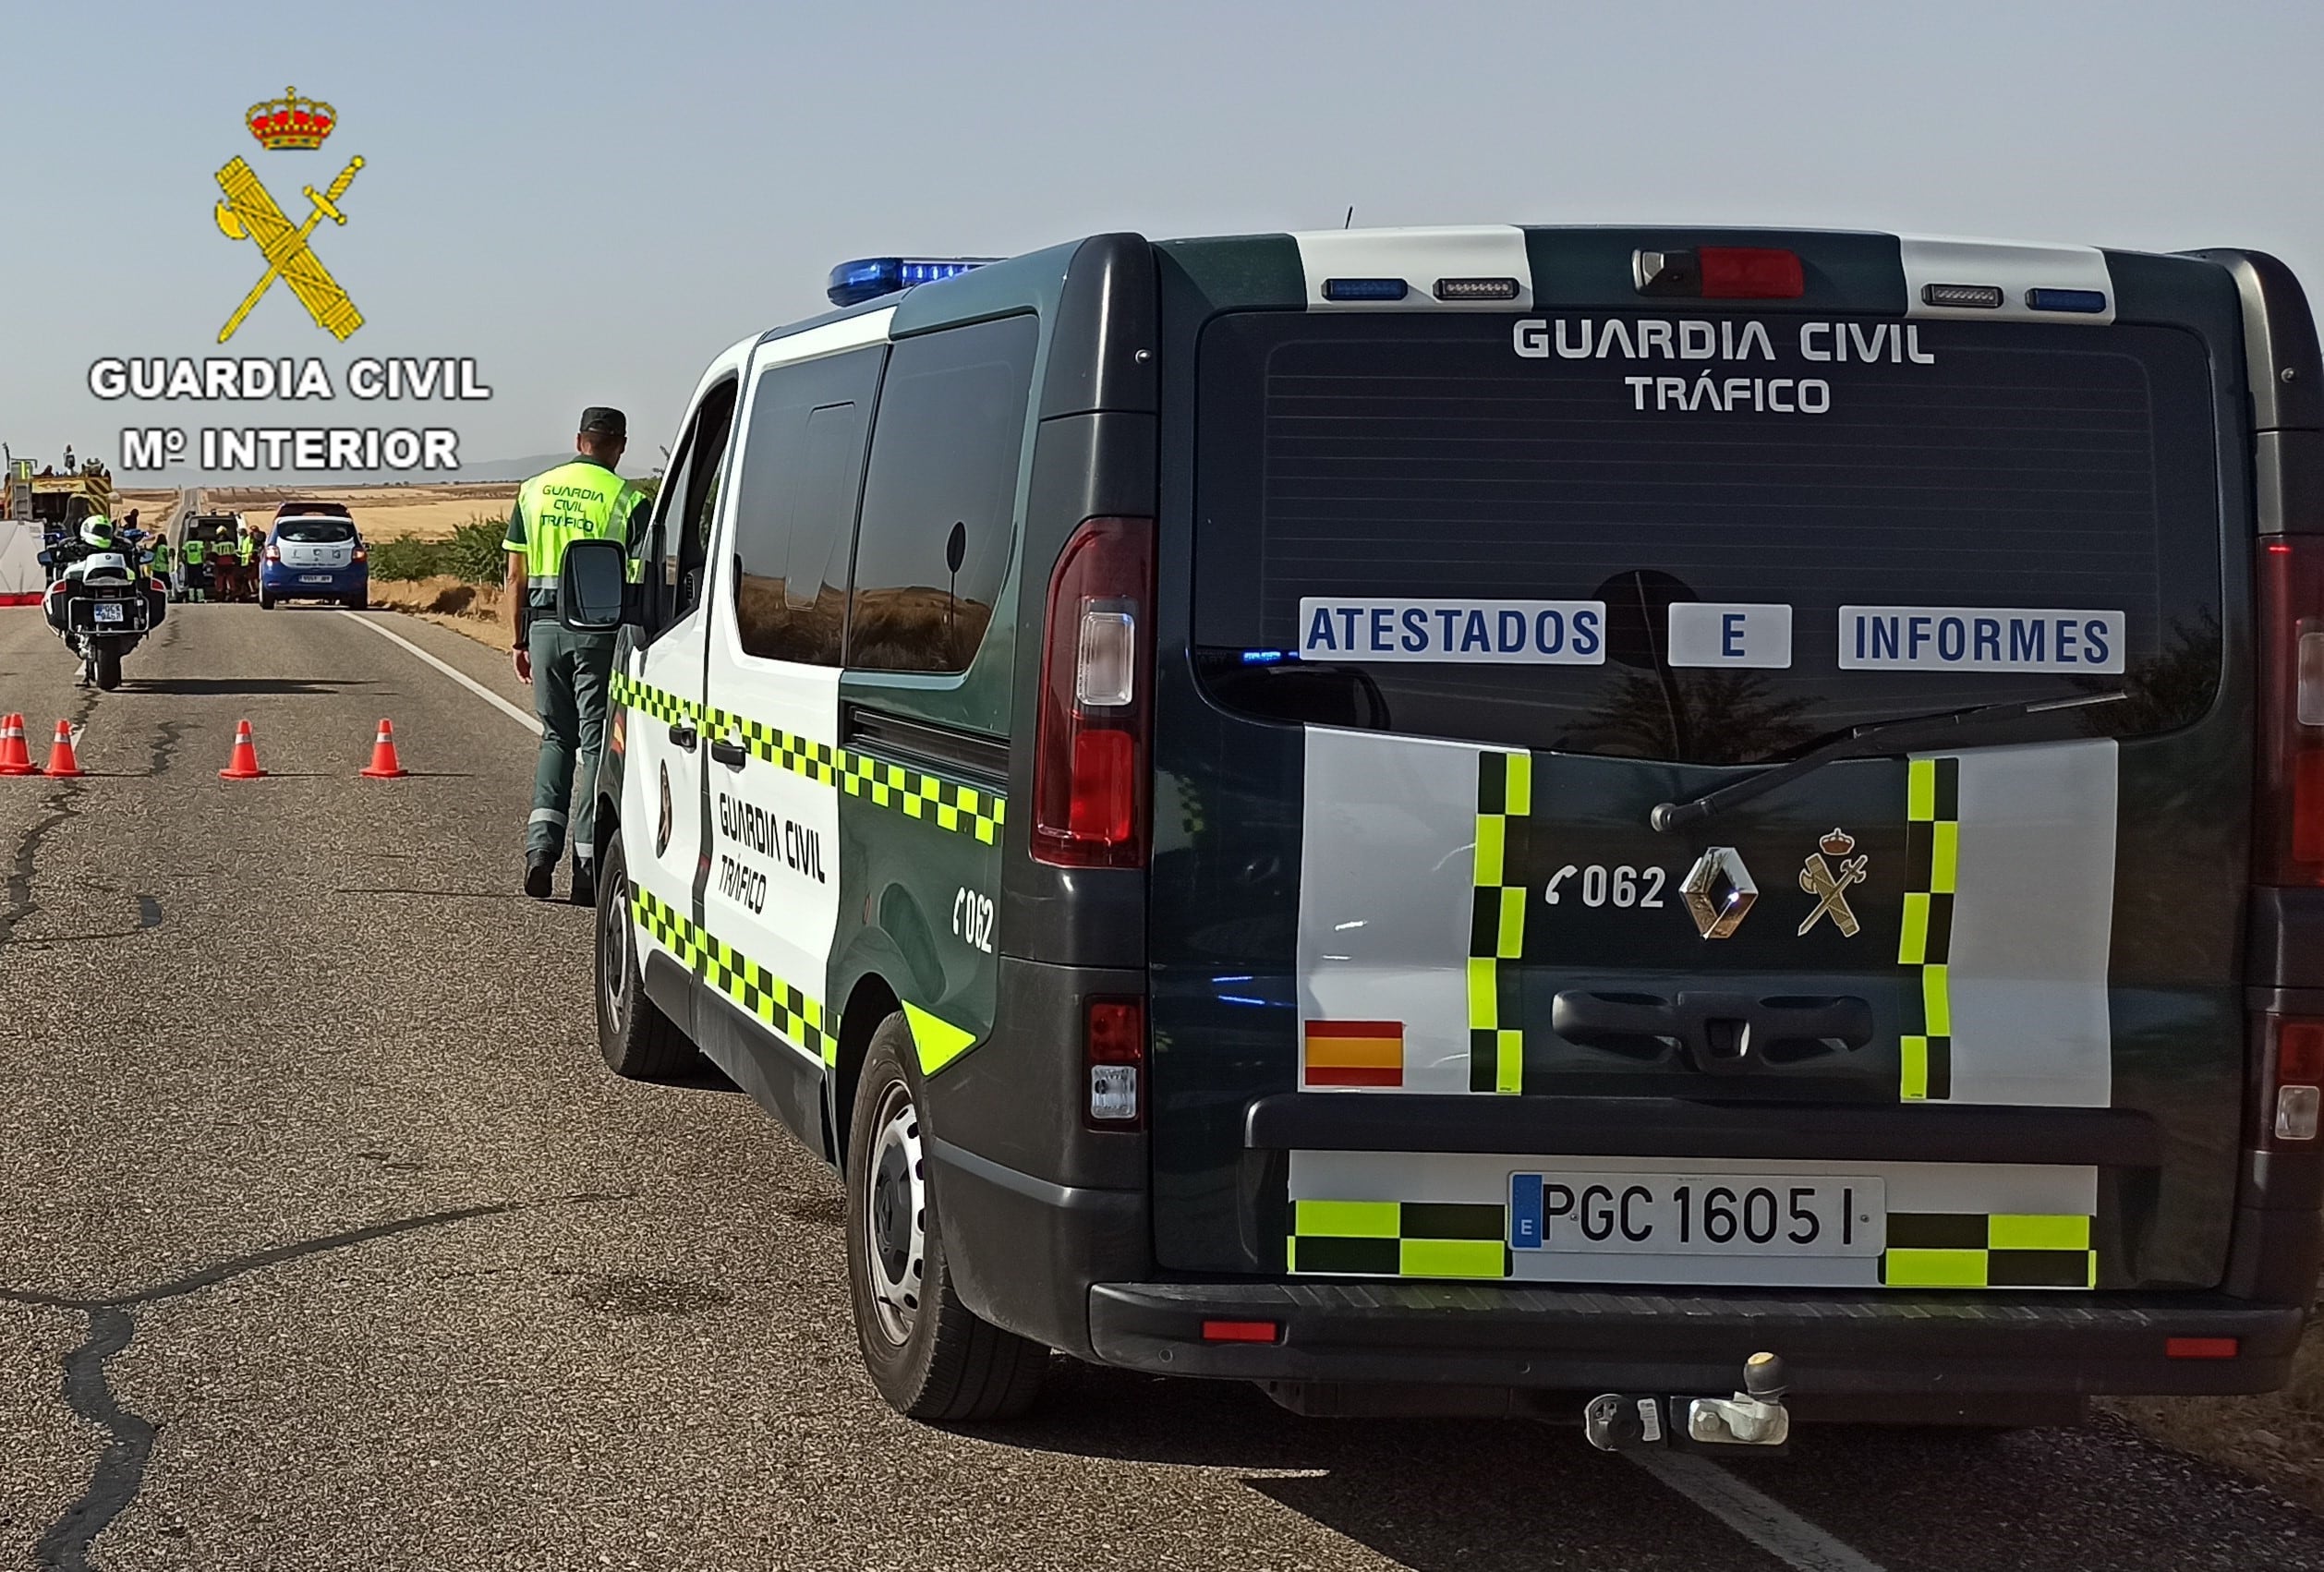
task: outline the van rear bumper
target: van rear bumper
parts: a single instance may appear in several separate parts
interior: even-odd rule
[[[1932,1405],[1975,1419],[1977,1400],[2046,1396],[2244,1394],[2282,1386],[2306,1319],[2304,1306],[2258,1303],[2221,1294],[1947,1295],[1727,1293],[1384,1283],[1099,1283],[1090,1289],[1090,1341],[1100,1361],[1152,1372],[1283,1384],[1430,1385],[1510,1391],[1723,1393],[1735,1388],[1745,1359],[1762,1348],[1783,1355],[1793,1385],[1790,1404],[1802,1418],[1930,1418]],[[1204,1321],[1275,1322],[1282,1328],[1276,1343],[1205,1342]],[[2237,1358],[2195,1360],[2166,1357],[2168,1337],[2237,1338]]]

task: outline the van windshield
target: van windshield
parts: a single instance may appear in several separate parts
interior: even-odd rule
[[[1201,345],[1194,635],[1206,682],[1226,703],[1278,716],[1581,753],[1720,764],[1774,759],[1838,727],[1899,715],[2124,688],[2129,699],[2076,712],[2089,728],[2133,735],[2191,723],[2214,699],[2221,660],[2219,464],[2208,355],[2197,335],[2165,327],[1761,319],[1598,314],[1558,317],[1241,313],[1211,323]]]

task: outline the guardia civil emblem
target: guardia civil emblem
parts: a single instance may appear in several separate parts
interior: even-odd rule
[[[324,192],[309,185],[303,189],[311,212],[295,225],[248,163],[237,155],[216,174],[224,199],[215,205],[216,225],[228,239],[252,241],[268,268],[219,333],[221,345],[230,340],[278,278],[284,281],[319,327],[344,342],[364,324],[362,313],[311,248],[310,236],[325,217],[343,227],[348,220],[338,206],[366,162],[354,157]],[[302,97],[291,87],[282,98],[251,105],[245,116],[249,133],[269,151],[318,151],[337,126],[337,112],[327,103]]]
[[[1857,841],[1843,829],[1836,827],[1819,840],[1820,852],[1807,856],[1797,880],[1802,891],[1817,898],[1817,904],[1797,929],[1802,937],[1828,914],[1843,937],[1854,937],[1861,927],[1846,899],[1846,890],[1866,880],[1869,854],[1851,855]]]

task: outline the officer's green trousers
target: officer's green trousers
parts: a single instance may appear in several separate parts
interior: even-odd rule
[[[563,627],[551,613],[532,622],[529,635],[536,711],[543,729],[538,757],[533,807],[527,831],[527,861],[557,859],[567,842],[568,814],[575,862],[593,861],[595,782],[605,732],[609,680],[615,646],[614,634],[576,634]]]

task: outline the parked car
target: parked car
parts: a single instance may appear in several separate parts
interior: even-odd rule
[[[309,514],[276,518],[260,563],[259,603],[265,610],[281,600],[315,599],[336,601],[357,611],[368,605],[368,551],[352,519],[346,516]]]

